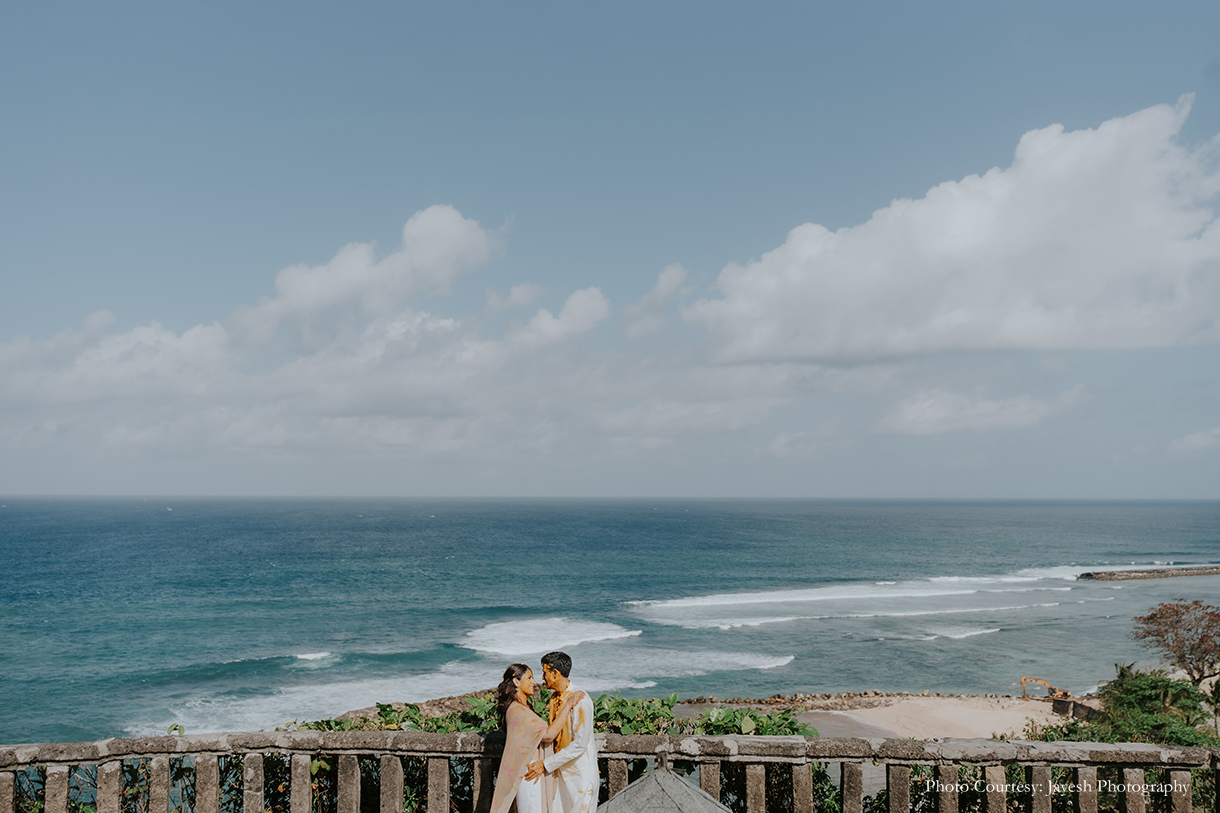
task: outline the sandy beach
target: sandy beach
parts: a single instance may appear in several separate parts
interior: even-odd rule
[[[1064,720],[1062,716],[1055,713],[1050,702],[1040,698],[1023,699],[1019,697],[865,692],[828,695],[776,697],[755,701],[736,698],[719,702],[712,698],[696,698],[694,702],[681,703],[674,711],[681,716],[695,716],[715,704],[769,708],[788,708],[798,712],[798,719],[815,727],[823,737],[907,737],[917,739],[955,738],[989,738],[994,735],[1019,736],[1029,721],[1043,723]]]
[[[908,737],[918,739],[953,738],[989,738],[995,735],[1019,736],[1030,720],[1040,723],[1063,721],[1063,717],[1054,713],[1049,702],[1009,697],[954,696],[946,697],[900,696],[884,704],[853,709],[849,711],[808,711],[798,715],[800,720],[814,726],[822,736]]]

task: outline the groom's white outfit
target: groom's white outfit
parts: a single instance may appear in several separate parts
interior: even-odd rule
[[[553,777],[554,795],[549,809],[563,813],[594,813],[598,805],[599,780],[596,747],[593,734],[594,720],[594,707],[588,692],[572,709],[564,727],[555,741],[555,752],[543,760],[545,772]],[[563,690],[554,692],[550,708],[551,718],[562,705],[568,694],[580,690],[569,682]]]

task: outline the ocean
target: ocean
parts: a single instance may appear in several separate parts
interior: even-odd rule
[[[1097,569],[1220,562],[1220,502],[1012,502],[942,501],[99,499],[0,498],[0,743],[91,740],[111,736],[161,734],[176,723],[189,733],[265,729],[390,701],[416,701],[492,687],[508,663],[562,648],[574,657],[573,682],[595,693],[729,697],[862,690],[1019,694],[1021,675],[1037,676],[1079,694],[1113,675],[1115,663],[1154,664],[1155,656],[1128,637],[1133,616],[1176,596],[1220,602],[1220,576],[1113,582],[1076,582],[1077,573]]]

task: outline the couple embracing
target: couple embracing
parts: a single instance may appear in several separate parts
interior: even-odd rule
[[[549,726],[532,710],[529,702],[536,689],[532,671],[526,664],[510,664],[497,691],[497,706],[502,728],[506,731],[506,741],[492,801],[491,813],[592,813],[597,809],[598,795],[597,753],[593,738],[594,711],[592,701],[585,692],[577,690],[570,682],[571,658],[563,652],[551,652],[541,658],[543,681],[552,692],[548,710]]]

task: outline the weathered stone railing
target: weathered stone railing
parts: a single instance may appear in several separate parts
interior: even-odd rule
[[[614,795],[627,785],[629,761],[664,756],[667,761],[695,763],[701,788],[720,799],[722,765],[744,765],[746,808],[750,812],[768,810],[766,770],[790,772],[794,813],[814,813],[814,763],[838,763],[836,776],[842,813],[863,813],[865,767],[885,765],[888,813],[908,813],[911,808],[911,766],[932,766],[937,813],[957,813],[963,766],[981,770],[971,787],[982,793],[984,813],[1005,813],[1009,791],[1020,792],[1029,813],[1051,813],[1053,769],[1073,769],[1072,789],[1074,813],[1098,813],[1099,769],[1113,769],[1123,813],[1145,813],[1148,798],[1144,782],[1146,769],[1159,769],[1167,787],[1168,813],[1191,813],[1192,772],[1205,768],[1220,787],[1220,749],[1159,747],[1154,745],[974,740],[923,741],[888,739],[720,736],[637,736],[597,735],[600,756],[605,760],[609,794]],[[451,760],[472,760],[471,806],[479,812],[489,809],[494,775],[503,743],[501,735],[400,732],[330,732],[298,731],[106,740],[89,743],[24,745],[0,747],[0,813],[14,813],[18,774],[31,768],[45,768],[42,813],[69,813],[69,776],[73,766],[96,766],[95,802],[98,813],[120,813],[123,806],[123,762],[145,761],[148,769],[147,813],[167,813],[171,808],[170,760],[193,759],[194,813],[219,813],[221,796],[219,757],[242,758],[242,813],[264,813],[264,755],[277,754],[290,760],[289,813],[310,813],[315,809],[310,762],[321,753],[337,759],[335,798],[326,807],[341,813],[358,813],[362,809],[359,758],[380,757],[379,811],[401,813],[403,801],[403,756],[426,759],[428,813],[447,813],[451,807]],[[1006,765],[1024,767],[1023,788],[1013,788],[1006,779]],[[1220,812],[1214,797],[1210,809]]]

